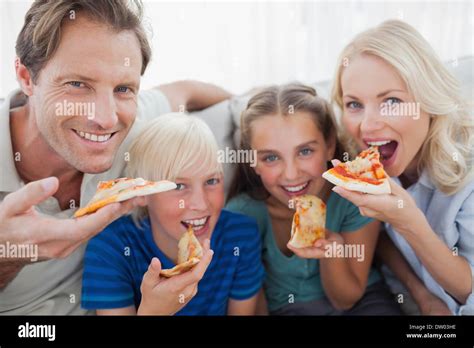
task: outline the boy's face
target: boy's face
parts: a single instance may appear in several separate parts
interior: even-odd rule
[[[187,229],[187,225],[192,225],[195,235],[202,245],[205,239],[210,239],[224,204],[224,194],[223,175],[219,173],[204,172],[198,173],[193,168],[181,174],[175,181],[178,187],[174,190],[158,194],[152,195],[147,197],[148,207],[151,223],[156,227],[160,235],[156,237],[160,240],[172,243],[177,243]]]

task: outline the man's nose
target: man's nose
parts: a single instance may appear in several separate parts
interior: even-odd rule
[[[97,98],[95,104],[95,112],[91,120],[101,127],[103,129],[108,130],[113,129],[116,125],[118,121],[117,112],[117,107],[115,99],[113,93],[101,93]]]
[[[364,114],[363,118],[360,125],[360,129],[362,134],[369,134],[374,132],[382,128],[384,123],[383,119],[381,114],[379,105],[373,105],[373,106],[366,108]]]

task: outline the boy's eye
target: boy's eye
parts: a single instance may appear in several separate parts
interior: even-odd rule
[[[306,148],[302,149],[299,153],[304,156],[307,156],[313,153],[313,150],[309,148]]]
[[[389,105],[401,103],[403,101],[398,98],[394,97],[390,97],[385,100],[385,103]]]
[[[355,101],[350,101],[352,102],[349,102],[345,104],[346,108],[351,109],[357,109],[362,107],[362,103],[361,105],[360,103]]]
[[[220,180],[217,178],[213,178],[208,180],[207,179],[206,184],[211,185],[215,185],[219,184]]]
[[[264,156],[264,161],[267,162],[273,162],[277,160],[278,158],[278,156],[271,154],[273,155],[269,155],[265,157]]]
[[[185,187],[185,185],[180,183],[176,183],[177,186],[175,190],[183,190]]]

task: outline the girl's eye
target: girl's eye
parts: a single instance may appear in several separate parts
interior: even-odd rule
[[[390,97],[385,100],[385,103],[389,105],[401,103],[402,101],[398,98],[394,97]]]
[[[124,86],[120,86],[116,88],[116,92],[125,93],[129,91],[131,89],[128,87]]]
[[[206,184],[211,185],[215,185],[219,184],[220,180],[217,178],[214,178],[207,180]]]
[[[174,190],[183,190],[185,187],[185,185],[180,183],[175,184],[177,185],[176,189]]]
[[[269,155],[264,158],[264,161],[267,162],[273,162],[277,160],[278,158],[277,156],[272,154],[273,155]]]
[[[67,83],[69,84],[69,85],[76,88],[84,87],[85,86],[84,83],[83,83],[79,81],[71,81]]]
[[[306,156],[307,156],[313,153],[313,150],[309,148],[305,148],[301,150],[300,153],[301,155]]]
[[[359,103],[355,101],[350,101],[352,102],[349,102],[345,104],[346,108],[351,109],[355,109],[362,108],[362,104]]]

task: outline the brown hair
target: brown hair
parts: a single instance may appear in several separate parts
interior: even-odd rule
[[[32,77],[32,80],[35,84],[40,71],[55,52],[59,44],[61,36],[61,26],[65,18],[74,18],[79,12],[84,13],[91,19],[99,23],[107,25],[112,29],[117,31],[128,30],[133,30],[137,37],[141,48],[142,58],[142,65],[141,74],[143,74],[151,57],[151,49],[142,23],[143,7],[140,0],[72,0],[68,1],[62,0],[36,0],[26,14],[24,24],[16,43],[16,53],[20,60],[28,69]]]
[[[280,86],[270,86],[260,91],[250,99],[245,110],[241,114],[241,123],[240,128],[241,134],[240,149],[246,150],[250,150],[251,135],[251,126],[252,122],[260,117],[274,114],[286,117],[295,112],[307,112],[312,115],[316,126],[322,133],[326,142],[335,140],[336,144],[334,158],[342,159],[344,153],[350,150],[347,143],[338,133],[334,113],[329,103],[323,98],[318,96],[314,88],[298,83],[291,83]],[[254,199],[259,200],[266,200],[270,195],[264,187],[260,178],[249,164],[239,163],[237,172],[232,181],[228,197],[228,200],[244,192]]]

